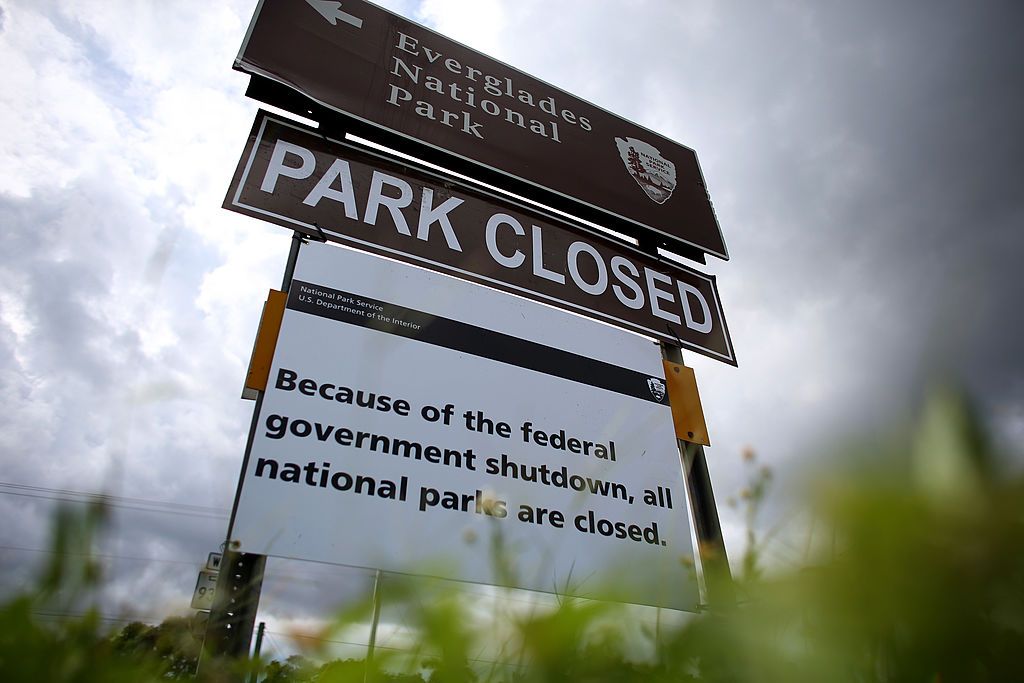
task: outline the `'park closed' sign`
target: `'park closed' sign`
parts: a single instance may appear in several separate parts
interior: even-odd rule
[[[737,364],[713,276],[655,259],[626,245],[468,186],[405,167],[345,143],[326,139],[314,130],[262,113],[255,123],[224,204],[225,208],[315,235],[321,230],[332,239],[353,247],[507,291],[682,346],[730,364]]]

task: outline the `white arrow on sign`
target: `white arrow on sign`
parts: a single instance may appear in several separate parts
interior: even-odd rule
[[[358,28],[362,27],[363,20],[342,10],[340,2],[329,0],[306,0],[307,3],[333,25],[337,25],[338,19]]]

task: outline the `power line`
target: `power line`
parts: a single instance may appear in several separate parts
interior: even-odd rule
[[[213,519],[223,519],[227,518],[228,514],[216,515],[204,514],[193,512],[153,508],[115,503],[106,500],[98,495],[95,500],[83,500],[69,497],[55,496],[49,496],[0,490],[0,494],[11,495],[40,499],[87,504],[93,502],[101,502],[105,505],[112,507],[157,513],[162,513]]]
[[[225,519],[228,515],[227,509],[139,498],[134,498],[62,489],[58,489],[5,482],[0,482],[0,494],[84,504],[97,503],[113,507],[149,512],[171,514],[213,519]]]
[[[194,561],[176,560],[154,557],[138,557],[96,553],[77,553],[57,551],[48,549],[8,545],[0,545],[0,550],[6,550],[52,554],[58,554],[71,557],[83,557],[116,560],[122,560],[146,562],[156,562],[169,564],[186,565],[195,568],[205,565],[205,561]],[[274,573],[271,579],[294,583],[316,583],[325,577],[320,577],[289,574],[282,574]]]
[[[264,630],[269,640],[277,655],[283,657],[285,656],[285,650],[282,648],[280,646],[270,633],[271,632]]]
[[[139,557],[94,553],[73,553],[63,552],[47,549],[5,545],[0,545],[0,550],[8,550],[54,554],[59,554],[68,556],[97,558],[149,562],[159,562],[163,563],[196,566],[203,564],[203,562],[193,562],[181,560],[175,560],[152,557]]]
[[[226,509],[217,507],[196,505],[167,501],[159,501],[143,498],[129,497],[111,494],[78,491],[70,489],[62,489],[0,481],[0,487],[23,489],[51,493],[97,497],[128,502],[141,503],[193,509],[199,511],[226,513]]]

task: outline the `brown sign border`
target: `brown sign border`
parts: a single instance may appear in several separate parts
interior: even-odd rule
[[[643,134],[678,155],[693,155],[675,160],[683,175],[675,193],[688,197],[675,213],[656,215],[657,211],[638,198],[634,206],[643,210],[637,214],[620,198],[610,203],[601,199],[601,190],[613,196],[612,185],[605,184],[596,191],[585,189],[595,185],[593,181],[574,188],[553,183],[551,179],[579,175],[578,171],[547,176],[532,169],[547,167],[542,159],[554,160],[595,147],[589,144],[537,158],[539,163],[514,170],[478,150],[489,149],[490,145],[455,144],[415,124],[414,117],[406,122],[384,106],[375,116],[361,115],[342,99],[332,98],[331,90],[325,91],[325,80],[308,61],[301,67],[280,67],[265,46],[259,54],[249,55],[252,35],[289,29],[292,22],[320,22],[318,15],[306,2],[294,2],[296,20],[277,16],[270,28],[258,26],[265,8],[280,15],[279,0],[260,0],[233,66],[253,77],[247,94],[266,103],[326,123],[335,119],[350,129],[436,163],[451,165],[456,170],[470,175],[481,174],[489,182],[500,185],[555,208],[608,226],[640,239],[651,239],[703,264],[705,253],[728,260],[729,252],[707,191],[704,176],[693,149],[622,117],[367,0],[350,0],[338,8],[346,13],[368,13],[376,21],[385,14],[389,31],[414,29],[446,46],[460,51],[460,57],[473,56],[488,68],[496,67],[529,85],[537,85],[586,113],[607,118],[601,125],[613,125],[603,133],[613,136]],[[366,56],[339,48],[337,63],[361,64]],[[690,222],[702,225],[700,231],[712,230],[713,234],[684,233],[682,226]],[[699,186],[703,200],[689,195],[693,181]],[[300,48],[282,43],[283,51],[290,53]],[[387,73],[387,66],[374,62],[374,68]],[[515,148],[507,145],[495,148],[497,152]],[[623,184],[630,185],[631,177],[624,175]],[[607,171],[605,159],[597,168]],[[584,162],[579,168],[596,168]],[[319,45],[324,41],[314,40],[309,45]],[[377,83],[379,72],[369,82]]]
[[[730,334],[721,307],[716,278],[685,266],[657,259],[630,245],[608,238],[597,231],[552,215],[542,210],[484,190],[474,185],[432,171],[402,163],[362,146],[331,138],[310,127],[261,110],[256,117],[223,203],[223,208],[336,243],[417,266],[521,296],[637,333],[671,343],[734,366],[737,364]],[[642,265],[681,279],[696,278],[705,281],[712,296],[708,302],[715,322],[720,325],[723,348],[719,349],[677,335],[666,322],[664,330],[621,318],[609,313],[504,280],[497,279],[414,253],[367,241],[316,223],[304,221],[263,207],[246,204],[241,198],[265,133],[268,122],[294,130],[324,144],[338,147],[356,157],[369,160],[382,169],[456,191],[477,201],[492,205],[496,211],[506,209],[535,219],[552,227],[627,255]],[[689,331],[680,327],[684,337]]]

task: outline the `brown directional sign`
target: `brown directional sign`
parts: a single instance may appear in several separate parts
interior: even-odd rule
[[[736,362],[714,278],[691,269],[657,260],[620,242],[517,203],[445,177],[404,166],[368,150],[326,138],[316,130],[261,112],[257,117],[224,203],[225,208],[313,235],[323,234],[345,245],[523,296],[633,331],[674,343],[735,366]]]
[[[703,260],[703,253],[729,258],[694,151],[432,31],[362,0],[261,0],[234,67],[254,76],[253,96],[304,115],[335,114],[387,137],[453,160],[457,169],[478,168],[488,180],[499,178],[507,188],[639,237],[650,237]]]

